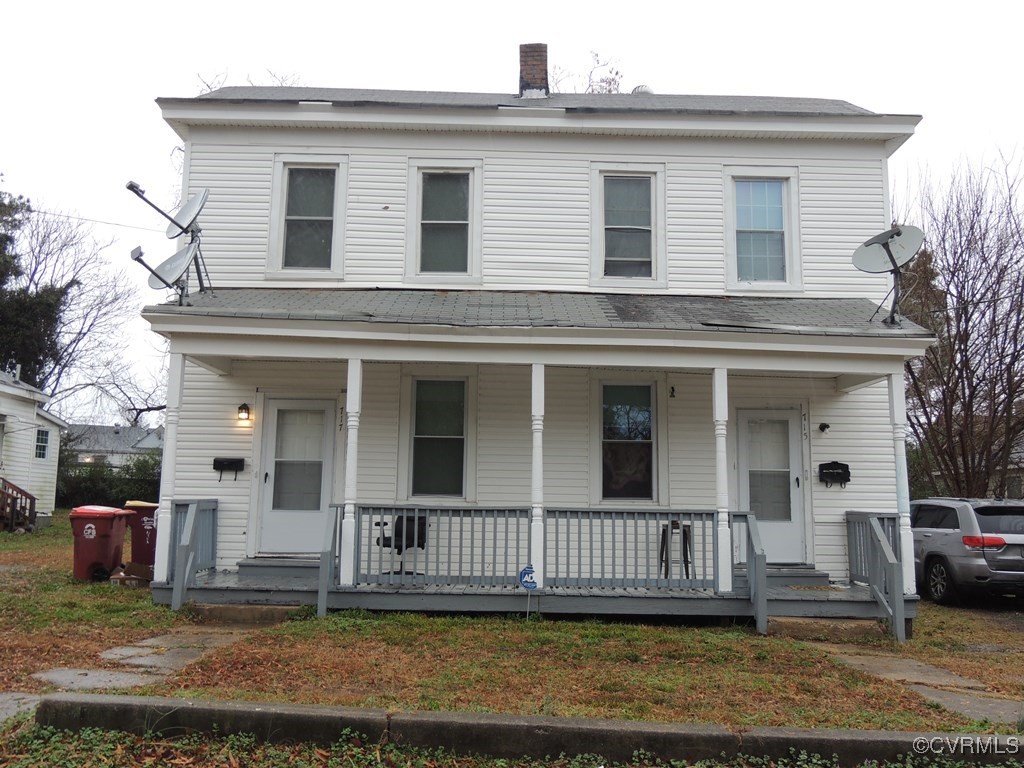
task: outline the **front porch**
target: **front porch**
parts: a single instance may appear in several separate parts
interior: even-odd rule
[[[811,569],[768,567],[754,515],[729,513],[730,588],[725,590],[715,555],[718,550],[717,512],[696,510],[545,510],[539,548],[534,549],[532,510],[395,506],[358,507],[351,539],[342,537],[344,505],[331,506],[321,558],[256,558],[240,562],[237,571],[216,571],[216,501],[206,500],[175,503],[176,549],[168,582],[153,584],[154,601],[179,608],[184,602],[317,605],[319,613],[352,608],[444,612],[523,613],[529,611],[555,615],[751,617],[762,634],[770,617],[875,618],[886,621],[898,639],[903,640],[916,613],[917,596],[904,594],[898,543],[898,514],[847,512],[850,584],[829,583],[829,574]],[[522,570],[528,566],[544,574],[542,586],[529,591],[521,585]],[[341,571],[350,559],[354,576],[346,584]]]

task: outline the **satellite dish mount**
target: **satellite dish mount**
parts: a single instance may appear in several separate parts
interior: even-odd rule
[[[158,289],[162,286],[175,291],[178,295],[179,306],[183,305],[188,294],[188,273],[190,267],[194,267],[200,293],[212,289],[201,250],[201,229],[198,224],[198,217],[208,199],[209,189],[202,189],[193,196],[172,216],[145,197],[145,191],[135,181],[129,181],[125,187],[170,222],[165,233],[170,240],[189,234],[189,243],[154,269],[144,262],[141,246],[131,251],[131,259],[139,263],[151,273],[149,284],[151,288]]]
[[[923,244],[924,234],[919,228],[908,225],[894,227],[871,238],[862,244],[854,253],[852,259],[854,266],[867,273],[877,273],[890,272],[893,277],[893,298],[889,315],[882,323],[892,327],[900,327],[899,303],[901,296],[901,269],[915,257]]]

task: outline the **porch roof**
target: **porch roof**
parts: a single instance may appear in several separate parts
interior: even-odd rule
[[[891,327],[881,322],[886,313],[865,299],[793,298],[656,295],[521,291],[380,289],[272,289],[231,288],[190,295],[188,307],[171,304],[145,307],[145,316],[163,315],[290,320],[507,328],[563,328],[657,330],[898,338],[929,338],[929,331],[904,318],[900,327]]]

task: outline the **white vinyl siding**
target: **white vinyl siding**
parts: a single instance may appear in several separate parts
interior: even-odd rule
[[[590,176],[593,167],[627,169],[648,164],[664,167],[664,250],[664,280],[644,284],[643,291],[711,295],[727,293],[725,168],[740,165],[795,168],[799,176],[797,212],[802,295],[883,299],[888,289],[888,276],[859,273],[848,258],[860,243],[885,228],[888,218],[883,152],[869,145],[834,142],[781,144],[777,142],[676,140],[652,143],[638,139],[589,137],[584,141],[555,135],[506,137],[499,148],[492,136],[354,132],[346,135],[347,180],[343,240],[344,282],[333,272],[312,284],[326,287],[425,286],[408,268],[409,240],[409,197],[410,161],[448,168],[457,152],[464,153],[480,182],[479,273],[471,277],[430,275],[430,287],[472,285],[498,290],[609,290],[592,273],[593,214]],[[189,146],[188,189],[210,188],[210,197],[202,215],[204,258],[216,287],[252,287],[267,283],[273,169],[276,156],[321,156],[336,149],[337,133],[309,129],[300,135],[286,130],[256,134],[235,129],[196,128]],[[311,281],[274,274],[273,286],[309,286]]]

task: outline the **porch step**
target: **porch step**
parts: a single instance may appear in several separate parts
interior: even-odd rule
[[[205,624],[211,624],[233,626],[264,626],[278,624],[288,620],[301,611],[303,607],[297,604],[280,605],[228,604],[197,603],[189,603],[189,613]]]
[[[883,624],[876,618],[849,618],[833,617],[829,618],[819,617],[815,618],[784,616],[771,616],[768,621],[768,634],[793,639],[843,643],[884,638],[887,634]]]
[[[316,584],[319,573],[319,560],[307,558],[247,558],[237,562],[239,582],[255,581],[265,581],[272,578],[307,580],[312,584]]]
[[[817,570],[810,566],[776,566],[768,565],[767,570],[767,583],[769,587],[774,586],[829,586],[829,573]]]

